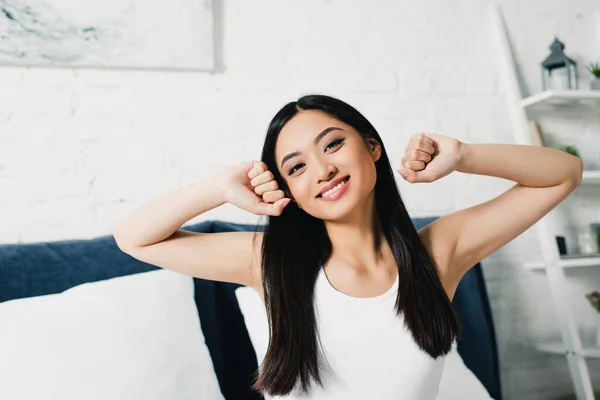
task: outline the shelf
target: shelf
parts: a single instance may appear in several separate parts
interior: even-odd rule
[[[534,346],[540,351],[548,353],[565,355],[566,351],[564,346],[562,342],[557,341],[557,342],[538,343]],[[582,356],[589,358],[600,358],[600,347],[596,346],[583,346],[582,351]]]
[[[600,170],[588,170],[583,172],[581,184],[594,185],[600,185]]]
[[[589,257],[572,258],[566,259],[561,259],[558,264],[563,268],[591,267],[600,266],[600,256],[592,256],[594,257],[587,256]],[[523,264],[525,268],[533,270],[545,270],[545,263],[542,261],[535,261],[533,262],[527,262]]]
[[[584,90],[548,90],[523,99],[520,101],[520,105],[524,108],[530,109],[535,108],[571,107],[581,105],[590,105],[596,107],[600,107],[600,91]]]

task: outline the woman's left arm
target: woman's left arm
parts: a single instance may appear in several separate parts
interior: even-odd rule
[[[454,171],[473,174],[493,176],[515,181],[516,185],[497,197],[478,205],[442,217],[420,231],[421,237],[434,248],[448,277],[457,284],[462,276],[475,264],[518,236],[534,224],[566,198],[580,183],[582,175],[582,163],[580,159],[560,150],[535,146],[500,144],[466,144],[441,135],[420,135],[415,135],[402,161],[403,167],[399,171],[410,182],[431,182]]]
[[[534,146],[502,144],[467,144],[461,143],[461,157],[456,169],[457,171],[466,173],[499,177],[517,182],[519,185],[531,188],[546,188],[568,183],[572,184],[571,191],[579,184],[582,174],[582,163],[580,159],[565,152],[556,149]]]

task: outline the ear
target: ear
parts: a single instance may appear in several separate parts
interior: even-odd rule
[[[370,151],[373,158],[374,162],[378,161],[381,156],[382,150],[380,143],[375,139],[371,138],[369,138],[367,142],[368,143],[368,147]]]

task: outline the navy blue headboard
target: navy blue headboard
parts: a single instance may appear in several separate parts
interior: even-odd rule
[[[96,281],[153,270],[158,268],[139,261],[119,250],[111,235],[89,240],[73,240],[44,243],[9,245],[0,245],[0,302],[14,299],[58,293],[82,283]],[[210,352],[222,392],[227,400],[238,400],[263,399],[259,395],[249,390],[253,374],[257,368],[256,359],[235,294],[238,284],[212,281],[194,278],[196,302],[205,339]],[[452,301],[461,322],[463,335],[458,342],[458,350],[466,364],[480,380],[494,399],[501,400],[501,393],[495,332],[481,267],[478,263],[463,278]],[[263,226],[230,223],[219,221],[207,221],[183,227],[184,229],[197,232],[222,232],[240,230],[262,230]],[[413,218],[415,228],[419,229],[437,218]]]

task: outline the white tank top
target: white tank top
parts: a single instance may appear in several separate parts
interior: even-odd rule
[[[398,285],[398,275],[392,287],[385,293],[371,298],[358,298],[347,295],[335,289],[330,283],[323,269],[320,270],[315,287],[315,302],[317,323],[322,349],[326,358],[325,368],[321,369],[324,383],[323,387],[313,382],[310,394],[304,395],[297,387],[287,396],[265,396],[266,399],[278,399],[295,400],[300,399],[323,400],[432,400],[436,398],[444,364],[445,357],[433,358],[416,345],[409,330],[405,328],[402,316],[397,316],[394,309]],[[327,361],[331,368],[327,369]]]

